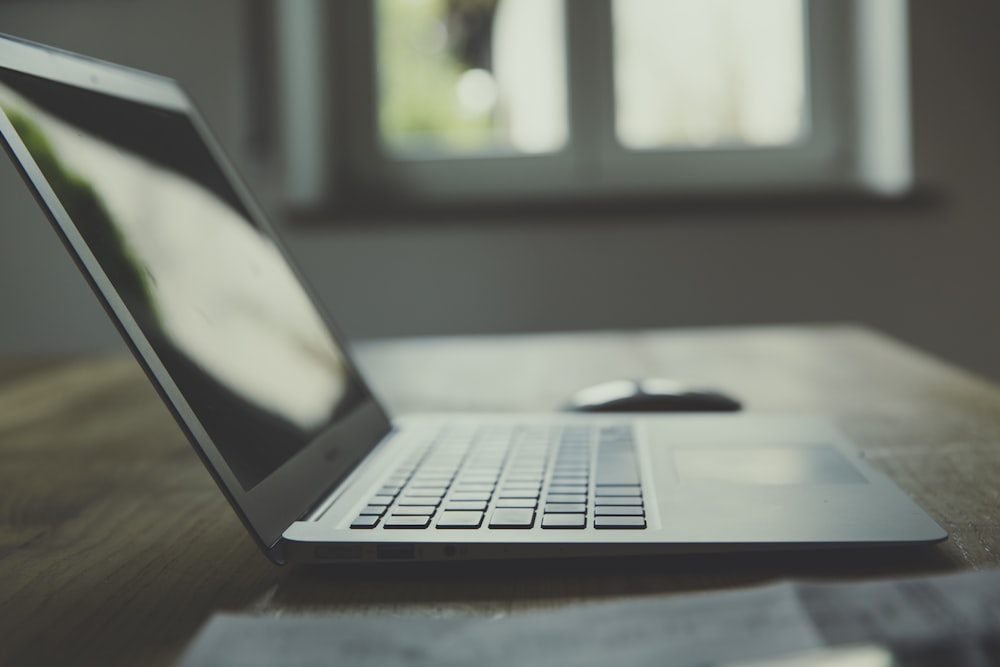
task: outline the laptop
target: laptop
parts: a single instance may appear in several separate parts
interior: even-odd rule
[[[4,144],[78,266],[229,502],[264,553],[276,563],[536,558],[920,544],[943,540],[946,533],[887,478],[867,464],[847,438],[823,418],[752,415],[474,414],[390,416],[373,395],[344,345],[182,88],[172,80],[8,37],[0,37],[0,131]]]

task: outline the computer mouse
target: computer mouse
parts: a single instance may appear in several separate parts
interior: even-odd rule
[[[567,410],[587,412],[730,412],[742,410],[742,406],[739,401],[719,391],[700,388],[691,388],[672,380],[654,378],[641,380],[617,380],[585,388],[575,393],[567,406]]]

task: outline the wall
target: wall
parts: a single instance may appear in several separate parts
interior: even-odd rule
[[[154,2],[150,0],[43,0],[35,2],[0,3],[0,31],[175,77],[189,89],[214,127],[219,128],[223,143],[238,153],[245,131],[241,107],[245,83],[242,61],[245,46],[241,38],[241,1],[231,0]],[[5,154],[0,163],[0,355],[120,349],[123,345]]]
[[[916,177],[929,198],[901,206],[761,206],[750,209],[670,210],[620,216],[588,216],[585,220],[498,219],[426,224],[351,225],[340,229],[282,226],[286,239],[312,282],[349,335],[360,336],[811,321],[852,320],[876,326],[977,371],[1000,378],[1000,354],[993,343],[1000,326],[1000,310],[993,292],[1000,281],[998,210],[1000,185],[1000,44],[992,32],[1000,22],[1000,7],[984,0],[943,3],[919,0],[911,4]],[[150,1],[50,2],[0,4],[0,30],[176,76],[187,84],[235,158],[258,185],[266,184],[243,149],[247,128],[242,106],[246,80],[243,3],[236,1],[154,3]],[[3,242],[0,246],[0,353],[109,349],[120,345],[11,167],[0,164]]]

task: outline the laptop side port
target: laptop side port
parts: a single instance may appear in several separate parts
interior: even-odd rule
[[[415,557],[415,546],[412,544],[380,544],[376,546],[376,556],[378,560],[413,560]]]

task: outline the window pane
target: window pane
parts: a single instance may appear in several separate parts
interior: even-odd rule
[[[377,54],[379,97],[379,128],[383,147],[396,158],[464,156],[471,154],[538,153],[556,151],[566,143],[568,134],[564,53],[563,0],[378,0],[376,7]]]
[[[616,130],[619,141],[630,149],[713,147],[724,145],[768,146],[795,142],[806,130],[804,7],[800,0],[614,0]]]

